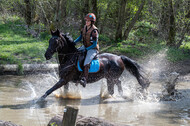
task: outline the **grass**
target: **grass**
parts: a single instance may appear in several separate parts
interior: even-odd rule
[[[18,18],[13,18],[15,19],[9,19],[8,21],[0,22],[0,64],[10,64],[29,63],[41,63],[45,61],[44,54],[47,46],[47,42],[46,40],[42,40],[35,38],[32,37],[27,33],[22,20]]]
[[[1,19],[0,15],[0,64],[19,64],[20,66],[25,63],[45,63],[44,54],[48,45],[48,40],[51,36],[46,32],[40,33],[40,38],[34,38],[26,32],[25,24],[23,20],[15,16],[9,17],[5,20]],[[139,26],[145,25],[145,29],[142,27],[132,31],[129,36],[129,39],[124,41],[116,42],[112,40],[105,35],[100,35],[99,38],[100,48],[100,52],[108,52],[120,55],[122,54],[136,59],[139,58],[143,58],[150,54],[158,53],[161,49],[166,48],[165,43],[161,38],[155,36],[150,30],[155,27],[147,23],[142,23],[137,25],[141,25]],[[190,59],[189,51],[190,49],[190,37],[186,37],[186,43],[183,44],[180,49],[170,48],[168,46],[168,60],[174,62],[178,62],[176,61]]]
[[[167,56],[169,57],[167,57],[169,61],[174,62],[181,61],[182,60],[186,60],[190,59],[190,55],[188,50],[186,49],[178,49],[178,50],[175,48],[169,48],[167,52]]]

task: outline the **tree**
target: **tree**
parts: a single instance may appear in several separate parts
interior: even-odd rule
[[[26,23],[28,26],[29,27],[30,27],[32,20],[31,22],[32,18],[31,13],[32,15],[31,9],[31,5],[30,0],[24,0],[25,4],[25,17]]]
[[[55,19],[55,22],[57,29],[60,25],[60,4],[61,0],[56,0],[57,3],[56,6],[57,4],[56,8],[56,12],[55,17],[56,15]]]
[[[118,39],[122,40],[123,35],[122,34],[123,28],[125,21],[125,9],[127,0],[120,0],[120,3],[118,3],[122,6],[117,9],[119,9],[118,14],[118,19],[116,31],[115,39],[118,40]]]
[[[94,13],[95,14],[97,19],[96,20],[96,26],[98,26],[99,20],[98,9],[97,4],[97,0],[93,0],[91,1],[92,3],[92,13]]]
[[[61,12],[61,17],[63,20],[63,22],[66,18],[67,14],[67,0],[61,0],[61,8],[60,12],[61,10],[60,14]]]
[[[130,32],[134,26],[139,17],[140,14],[143,9],[143,8],[145,4],[145,0],[142,0],[141,2],[141,6],[140,4],[139,8],[134,17],[131,21],[129,25],[125,31],[124,34],[124,38],[127,39]]]
[[[168,38],[167,45],[170,46],[175,46],[175,33],[176,35],[175,26],[175,19],[173,7],[173,3],[172,0],[169,0],[169,18],[168,16],[169,20],[169,29]]]
[[[85,23],[84,17],[85,17],[88,12],[89,14],[89,0],[84,0],[83,6],[81,13],[81,17],[82,23],[81,24],[81,28],[83,28]],[[83,0],[82,0],[82,1],[83,1]]]
[[[110,3],[109,1],[107,5],[104,13],[105,13],[103,17],[102,23],[101,23],[100,27],[100,31],[98,32],[103,33],[104,31],[105,24],[107,24],[108,14],[110,10],[111,4],[111,0]]]

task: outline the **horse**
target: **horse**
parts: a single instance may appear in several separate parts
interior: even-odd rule
[[[62,33],[58,30],[54,31],[50,31],[52,36],[49,41],[49,45],[45,53],[45,57],[47,61],[48,60],[52,58],[53,54],[58,53],[59,67],[58,69],[59,73],[59,81],[51,88],[45,92],[45,94],[39,99],[44,99],[54,91],[59,88],[63,86],[63,84],[66,88],[69,82],[79,83],[79,82],[81,78],[82,72],[78,70],[77,65],[78,60],[80,59],[81,53],[75,46],[74,42],[71,36]],[[94,73],[89,73],[88,79],[87,80],[87,84],[95,82],[103,78],[106,78],[107,82],[108,93],[111,95],[115,94],[114,93],[114,85],[116,84],[118,88],[118,91],[121,96],[123,95],[123,91],[122,87],[121,82],[119,78],[125,69],[129,71],[137,80],[138,82],[141,86],[143,90],[148,88],[150,84],[149,80],[140,73],[141,66],[133,60],[123,55],[119,56],[114,54],[108,53],[97,54],[97,58],[99,61],[99,71],[98,71]]]

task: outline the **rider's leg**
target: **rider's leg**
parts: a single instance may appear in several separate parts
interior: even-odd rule
[[[84,63],[84,68],[83,75],[80,82],[83,87],[85,87],[87,82],[88,76],[88,72],[90,65],[90,63],[96,55],[98,53],[96,49],[91,49],[87,51],[86,57]]]
[[[82,75],[81,81],[80,81],[83,87],[86,87],[88,77],[89,65],[90,64],[88,64],[84,66],[83,77]]]

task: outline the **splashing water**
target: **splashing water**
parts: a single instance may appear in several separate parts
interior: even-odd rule
[[[69,99],[81,99],[82,98],[81,91],[79,87],[80,86],[77,86],[73,83],[69,83],[69,85],[68,89],[66,89],[63,87],[62,87],[56,91],[54,91],[55,96],[59,98],[62,97],[60,98]]]
[[[148,61],[147,61],[142,65],[147,74],[148,72],[148,77],[151,82],[150,86],[148,89],[148,94],[147,92],[143,93],[139,90],[141,87],[136,80],[129,72],[125,71],[120,79],[122,83],[122,85],[124,92],[124,97],[133,101],[141,101],[152,102],[156,102],[160,101],[160,97],[163,89],[160,79],[162,79],[163,73],[163,71],[166,71],[168,62],[167,61],[166,57],[167,55],[167,49],[164,49],[162,50],[156,54],[149,57]],[[107,88],[106,84],[103,83],[102,85],[101,92],[101,97],[105,97],[105,96],[109,98],[109,95],[107,95]],[[117,92],[117,88],[115,85],[115,92]]]
[[[144,69],[149,72],[150,77],[149,75],[149,78],[152,80],[150,81],[154,81],[159,80],[160,76],[161,73],[167,69],[167,63],[168,63],[166,58],[167,54],[167,49],[164,49],[162,50],[156,54],[151,56],[150,57],[147,62],[143,64]]]

